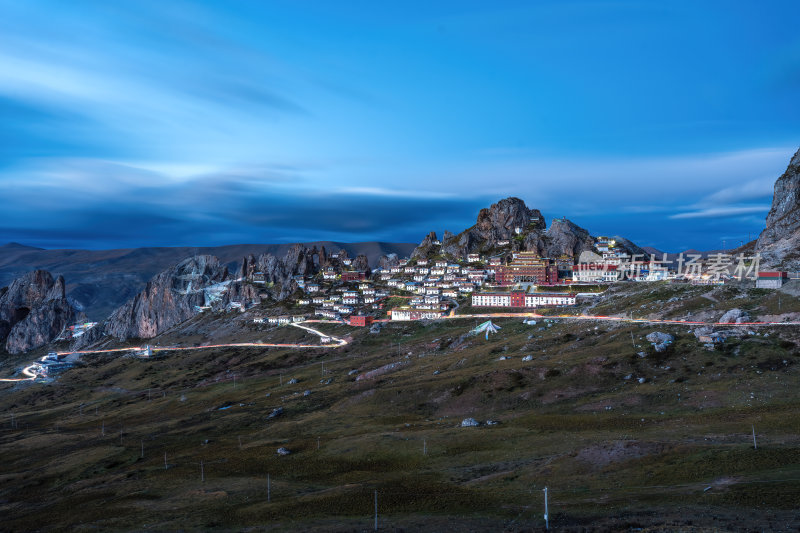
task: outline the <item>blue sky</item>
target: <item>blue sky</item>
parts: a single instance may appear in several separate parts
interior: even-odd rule
[[[456,232],[474,223],[478,209],[509,195],[518,196],[550,218],[565,216],[596,234],[618,234],[666,250],[711,249],[738,244],[762,230],[774,184],[800,143],[800,34],[795,30],[800,10],[798,2],[645,2],[641,1],[459,2],[61,2],[0,0],[0,197],[3,201],[0,240],[47,247],[113,247],[339,240],[419,241],[429,230]]]

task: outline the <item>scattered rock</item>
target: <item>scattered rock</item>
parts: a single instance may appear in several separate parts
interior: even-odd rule
[[[660,332],[654,332],[647,335],[646,338],[653,346],[656,352],[661,352],[665,351],[667,347],[674,341],[674,337],[672,335]]]
[[[533,356],[531,355],[527,355],[522,358],[523,363],[524,362],[528,362],[533,360]]]
[[[299,381],[295,378],[293,378],[287,382],[289,383],[287,384],[297,384],[298,382]]]
[[[751,319],[748,313],[737,308],[735,308],[730,310],[723,314],[718,323],[722,324],[731,323],[742,323],[747,322]]]
[[[467,419],[463,419],[461,423],[461,427],[475,427],[480,425],[480,424],[476,419],[472,418],[465,418]]]
[[[284,447],[281,447],[277,449],[277,454],[283,456],[290,455],[292,452],[288,449]]]
[[[310,390],[305,390],[303,394],[304,397],[310,396],[311,392]]]
[[[284,412],[283,407],[279,407],[274,409],[273,410],[267,417],[269,419],[275,418],[282,415]]]

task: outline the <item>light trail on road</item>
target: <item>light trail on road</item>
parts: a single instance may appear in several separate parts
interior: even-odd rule
[[[314,328],[296,323],[292,323],[288,325],[305,330],[322,338],[329,338],[332,342],[328,344],[303,344],[281,343],[228,343],[198,346],[183,347],[177,346],[151,347],[152,352],[185,351],[215,348],[233,348],[237,347],[252,348],[268,348],[272,347],[302,349],[339,348],[350,343],[345,339],[324,333]],[[36,369],[43,366],[47,356],[23,368],[22,372],[27,378],[0,378],[0,382],[15,382],[34,381],[42,375]],[[87,350],[60,352],[56,352],[57,356],[99,354],[125,352],[142,352],[145,348],[141,346],[133,346],[132,347],[96,350]],[[341,323],[330,321],[308,321],[318,323]]]
[[[520,318],[550,320],[605,321],[635,324],[724,327],[761,327],[800,326],[800,322],[758,322],[724,323],[662,319],[653,319],[607,316],[603,315],[543,315],[533,312],[521,313],[485,313],[454,315],[445,315],[440,318],[446,320],[485,318]],[[296,322],[289,325],[308,331],[322,338],[329,338],[332,342],[328,344],[256,343],[227,343],[186,347],[176,346],[152,347],[152,352],[186,351],[216,348],[268,348],[272,347],[302,349],[338,348],[349,344],[348,340],[324,333],[311,327]],[[41,376],[35,369],[44,365],[45,356],[38,361],[24,368],[22,372],[27,378],[0,378],[0,382],[13,382],[34,381]],[[57,356],[129,352],[143,351],[145,347],[135,346],[131,347],[97,350],[89,350],[62,352],[57,352]],[[308,320],[303,323],[346,324],[346,322],[321,320]],[[375,320],[375,322],[393,322],[389,319]]]

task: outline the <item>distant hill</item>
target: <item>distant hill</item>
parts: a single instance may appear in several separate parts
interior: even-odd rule
[[[49,271],[55,276],[61,275],[65,278],[67,296],[78,309],[84,311],[90,319],[104,319],[115,309],[139,292],[151,277],[188,257],[200,254],[214,255],[232,270],[237,269],[244,255],[270,253],[279,257],[284,255],[293,244],[244,244],[215,247],[162,247],[104,250],[80,250],[70,249],[50,250],[26,246],[16,242],[0,246],[0,287],[6,286],[14,279],[30,271],[40,269]],[[344,249],[352,258],[361,253],[367,256],[371,266],[377,265],[378,258],[382,255],[394,253],[401,257],[409,256],[415,247],[415,243],[390,243],[376,242],[344,243],[328,241],[305,243],[309,246],[325,247],[329,252]]]

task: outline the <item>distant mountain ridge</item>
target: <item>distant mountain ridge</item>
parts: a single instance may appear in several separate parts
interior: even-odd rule
[[[103,250],[86,250],[72,249],[50,250],[32,247],[17,243],[10,243],[0,247],[0,287],[7,286],[15,279],[35,270],[47,270],[55,276],[63,276],[66,281],[66,295],[71,303],[93,320],[104,319],[128,300],[137,295],[154,276],[188,258],[199,255],[214,255],[232,272],[238,271],[243,257],[268,253],[281,258],[293,247],[293,243],[279,244],[244,244],[213,247],[155,247]],[[344,243],[329,241],[318,241],[304,244],[310,247],[325,247],[330,253],[345,249],[350,256],[366,255],[371,264],[377,264],[381,256],[394,253],[401,257],[409,256],[417,244],[374,242]]]

